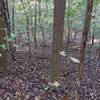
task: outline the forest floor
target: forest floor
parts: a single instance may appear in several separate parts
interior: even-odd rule
[[[62,98],[66,95],[70,98],[68,100],[76,100],[75,99],[75,95],[77,87],[76,81],[78,64],[73,63],[69,58],[66,65],[66,62],[65,57],[62,57],[62,59],[64,66],[62,66],[64,70],[64,72],[60,82],[60,86],[57,88],[53,87],[49,85],[49,78],[48,80],[49,72],[50,56],[51,52],[49,47],[47,47],[46,46],[45,51],[40,48],[31,50],[33,51],[30,58],[28,52],[22,51],[17,51],[16,54],[16,61],[13,62],[9,61],[8,62],[8,68],[6,72],[2,73],[0,73],[0,100],[67,100],[67,99]],[[81,92],[81,100],[100,100],[100,67],[98,66],[96,66],[95,61],[93,56],[91,56],[91,62],[88,61],[88,58],[86,58],[83,68],[82,78],[81,85],[80,94]],[[69,51],[69,53],[70,56],[77,58],[79,57],[79,50],[76,48],[73,49]],[[88,64],[91,63],[90,65]],[[97,71],[98,69],[98,73]]]

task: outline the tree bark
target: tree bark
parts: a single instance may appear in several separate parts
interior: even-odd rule
[[[80,100],[80,84],[82,76],[82,69],[85,57],[85,53],[87,40],[89,29],[90,31],[91,20],[92,12],[93,4],[93,0],[87,0],[87,5],[85,19],[83,30],[82,35],[82,39],[80,49],[80,62],[78,76],[78,80],[77,81],[78,85],[78,89],[77,94],[78,92],[77,99],[78,100]]]
[[[91,18],[93,5],[93,0],[88,0],[87,3],[86,17],[85,19],[84,26],[82,34],[82,38],[80,50],[80,60],[82,64],[84,61],[85,52],[87,39],[88,35],[88,32],[90,29]]]
[[[41,19],[42,21],[41,17],[42,15],[41,11],[42,13],[41,8],[41,0],[38,1],[39,7],[39,22],[41,31],[42,35],[41,33],[42,37],[42,41],[43,39],[42,46],[44,50],[45,44],[45,34],[43,26],[41,24]]]
[[[6,45],[6,41],[4,39],[6,36],[6,20],[5,16],[6,16],[5,10],[5,6],[6,6],[3,2],[5,1],[1,0],[0,3],[0,45],[4,45],[2,44]],[[0,72],[3,72],[7,67],[7,50],[2,48],[0,48],[0,55],[1,53],[0,60]]]
[[[53,36],[52,51],[51,65],[50,67],[51,71],[50,76],[50,81],[52,82],[59,81],[62,73],[62,69],[61,58],[61,54],[60,56],[59,51],[62,51],[63,49],[63,38],[64,24],[64,18],[65,6],[66,0],[54,0],[54,17],[53,32]]]
[[[35,1],[35,13],[34,26],[34,40],[35,48],[37,48],[37,37],[36,32],[37,34],[37,5]]]

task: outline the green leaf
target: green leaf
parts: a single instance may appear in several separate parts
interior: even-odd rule
[[[15,39],[16,38],[16,34],[12,33],[10,35],[12,39]]]
[[[5,44],[1,44],[0,47],[1,48],[4,50],[6,49],[6,45]]]

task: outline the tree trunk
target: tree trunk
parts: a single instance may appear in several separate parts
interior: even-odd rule
[[[44,50],[45,44],[45,34],[43,26],[41,24],[41,19],[42,21],[41,17],[42,15],[41,11],[42,13],[41,8],[41,0],[38,1],[39,7],[39,22],[42,35],[42,41],[43,39],[42,46]]]
[[[52,56],[50,69],[51,69],[50,77],[50,81],[52,82],[59,81],[60,78],[62,73],[62,69],[61,58],[61,54],[60,56],[59,51],[62,51],[63,49],[63,38],[64,24],[64,18],[65,6],[66,0],[54,0],[54,17],[53,32],[53,36],[52,51]]]
[[[72,1],[68,0],[68,11],[67,24],[68,31],[67,34],[67,47],[66,47],[68,51],[70,40],[70,35],[71,37],[70,32],[70,8],[71,2]]]
[[[15,6],[14,8],[15,4],[15,0],[13,0],[12,11],[12,31],[15,35]]]
[[[31,43],[29,30],[29,19],[28,12],[26,12],[25,7],[23,0],[20,0],[20,1],[22,4],[24,12],[26,19],[27,27],[26,25],[27,32],[27,36],[29,48],[28,52],[29,50],[29,59],[31,56]]]
[[[78,92],[77,99],[78,100],[80,100],[80,84],[82,73],[82,67],[84,62],[85,56],[86,44],[89,30],[90,30],[91,17],[93,5],[93,0],[87,0],[87,6],[85,19],[84,26],[82,34],[82,39],[80,49],[80,62],[78,76],[78,80],[77,81],[78,85],[78,89],[77,94]]]
[[[80,50],[80,60],[82,64],[84,61],[85,52],[87,39],[88,33],[88,32],[90,29],[91,17],[93,4],[93,0],[88,0],[87,3],[87,8],[85,21],[83,30],[82,34],[82,38]]]
[[[4,39],[6,36],[6,18],[5,17],[6,15],[4,6],[6,6],[5,4],[3,7],[3,3],[2,5],[3,1],[0,1],[0,45],[4,45],[2,44],[6,45],[6,41]],[[7,67],[7,50],[2,48],[0,48],[0,55],[1,53],[0,60],[0,72],[3,72]]]
[[[35,1],[35,13],[34,26],[34,40],[35,48],[37,48],[37,34],[36,36],[37,28],[37,5]]]
[[[14,41],[10,42],[9,43],[10,52],[11,60],[13,61],[17,60],[15,58],[15,56],[16,47],[14,47],[14,44],[16,44],[16,38]],[[10,32],[9,37],[11,33],[11,31],[14,35],[15,33],[15,0],[13,0],[12,4],[13,2],[12,9],[12,31],[10,29],[9,34]],[[10,28],[10,27],[9,26],[9,28]],[[8,28],[8,30],[9,30],[9,29]]]
[[[9,11],[10,13],[9,8],[8,0],[5,0],[6,4],[6,22],[7,32],[7,36],[10,37],[11,31],[11,27],[10,19],[10,15]],[[14,52],[15,54],[14,49],[13,42],[9,41],[11,42],[7,42],[7,48],[9,52],[9,56],[12,61],[13,61],[17,60],[15,58]]]

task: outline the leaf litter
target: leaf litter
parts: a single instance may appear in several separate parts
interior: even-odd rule
[[[63,75],[60,82],[56,82],[53,84],[49,84],[50,82],[48,78],[49,74],[49,70],[50,60],[46,59],[41,59],[39,58],[44,58],[41,52],[39,52],[35,50],[32,50],[36,53],[32,52],[31,60],[29,60],[27,52],[16,52],[16,60],[15,62],[7,61],[9,62],[7,71],[4,73],[0,73],[0,100],[68,100],[75,100],[75,95],[77,87],[76,80],[75,82],[77,75],[77,68],[79,66],[75,63],[79,63],[79,61],[76,56],[75,54],[77,54],[77,50],[75,51],[74,52],[71,56],[72,57],[68,64],[64,63],[66,61],[63,61],[64,65],[64,70]],[[83,71],[82,76],[80,94],[81,92],[81,99],[84,100],[100,100],[100,73],[96,72],[95,60],[91,60],[91,64],[90,66],[86,66],[89,64],[86,61],[83,67]],[[45,54],[46,58],[50,57],[50,52],[47,51],[49,50],[48,48]],[[65,53],[63,52],[59,52],[63,55],[64,59],[65,59]],[[39,51],[43,51],[40,49],[39,47]]]

